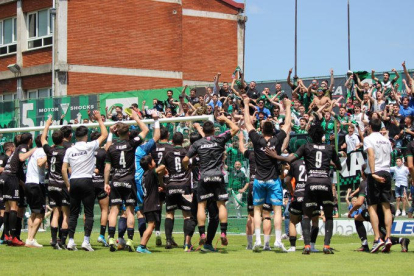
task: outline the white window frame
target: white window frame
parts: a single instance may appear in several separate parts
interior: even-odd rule
[[[0,54],[0,56],[10,55],[11,54],[15,54],[17,51],[17,26],[17,17],[8,17],[10,18],[5,18],[0,20],[0,26],[1,24],[0,31],[0,48],[4,48],[6,49],[6,53]],[[8,20],[12,18],[12,42],[5,44],[4,43],[4,21]],[[12,49],[13,46],[15,46],[15,50],[13,52]]]
[[[32,99],[43,99],[52,97],[52,91],[51,87],[46,87],[44,88],[35,89],[29,90],[27,92],[27,99],[31,100]],[[45,90],[43,89],[48,89],[49,91],[49,95],[46,97],[44,97],[40,98],[39,95],[39,90]],[[31,98],[30,99],[29,94],[32,93],[35,92],[36,94],[35,98]]]
[[[8,93],[4,93],[0,95],[0,101],[3,102],[5,101],[4,98],[5,95],[12,95],[12,100],[6,100],[6,102],[8,102],[13,101],[17,99],[17,92],[6,92]]]
[[[49,8],[50,9],[44,9],[33,12],[27,13],[26,19],[27,31],[27,44],[28,50],[43,48],[47,47],[51,47],[53,43],[45,45],[45,39],[47,39],[53,37],[53,25],[51,13],[51,9]],[[48,20],[47,29],[47,34],[43,36],[39,36],[39,12],[45,11],[46,10],[47,10],[47,16]],[[32,15],[35,14],[36,16],[36,36],[34,37],[30,37],[30,32],[29,19],[30,15]],[[38,40],[42,41],[41,42],[41,46],[34,47],[30,47],[30,43],[35,43],[33,42]]]

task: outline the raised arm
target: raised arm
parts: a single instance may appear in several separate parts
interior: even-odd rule
[[[137,122],[137,126],[140,128],[141,132],[140,131],[139,135],[142,139],[146,139],[145,138],[149,132],[147,125],[140,120],[137,115],[134,111],[132,111],[131,118]]]
[[[216,76],[214,78],[214,83],[213,94],[219,94],[220,87],[219,86],[219,81],[221,74],[219,71]]]
[[[406,67],[405,60],[402,64],[402,66],[404,71],[405,77],[408,81],[408,83],[412,85],[413,81],[413,80],[410,75]]]
[[[94,117],[95,117],[99,124],[101,134],[97,140],[100,146],[103,143],[108,136],[108,132],[104,124],[100,115],[99,111],[95,110],[93,112]],[[133,110],[132,112],[136,114]]]
[[[249,132],[252,130],[256,130],[255,129],[252,124],[250,115],[249,110],[249,104],[250,100],[247,96],[243,101],[245,106],[244,109],[244,118],[246,130]]]
[[[43,130],[41,138],[41,142],[42,146],[49,143],[47,141],[46,139],[50,125],[52,124],[52,117],[50,114],[48,119],[45,123],[44,130]]]
[[[394,72],[396,76],[395,77],[393,80],[396,81],[400,78],[400,76],[396,69],[394,68],[393,67],[392,72]]]
[[[283,98],[283,103],[285,111],[285,123],[282,128],[282,129],[286,134],[290,133],[291,127],[291,123],[290,125],[291,119],[291,106],[292,102],[287,98],[285,98],[284,100]]]
[[[239,130],[239,127],[232,121],[225,116],[223,115],[221,115],[216,119],[220,122],[225,122],[230,128],[231,136],[235,136]]]
[[[199,123],[194,123],[193,126],[198,132],[202,137],[205,137],[205,135],[201,126]]]
[[[239,144],[239,150],[243,155],[247,149],[245,148],[244,143],[244,136],[243,131],[240,131],[238,134],[239,142],[238,140]]]
[[[377,82],[379,82],[378,78],[375,77],[375,70],[372,70],[371,74],[371,78]]]
[[[330,71],[330,85],[329,90],[331,93],[331,94],[333,93],[334,81],[334,71],[332,68]]]
[[[289,71],[287,78],[287,83],[292,89],[294,85],[291,81],[291,76],[293,69],[292,67]]]

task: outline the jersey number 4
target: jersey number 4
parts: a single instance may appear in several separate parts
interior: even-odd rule
[[[126,168],[126,164],[125,155],[124,151],[121,151],[119,162],[119,163],[124,169]]]

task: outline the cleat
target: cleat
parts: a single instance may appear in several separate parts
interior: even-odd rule
[[[282,240],[286,240],[290,238],[285,234],[284,233],[281,237]]]
[[[128,239],[126,243],[125,250],[127,250],[129,252],[134,252],[135,250],[133,245],[133,241],[129,239]]]
[[[81,246],[83,250],[88,251],[94,251],[94,250],[89,242],[86,242],[84,241]]]
[[[184,252],[193,252],[194,250],[194,249],[192,245],[185,245],[184,250]]]
[[[287,252],[295,252],[296,251],[296,247],[292,246],[288,249],[287,248]]]
[[[118,244],[117,249],[120,250],[124,250],[126,245],[126,243],[124,239],[122,238],[118,238]]]
[[[411,241],[407,238],[402,238],[401,243],[401,248],[402,248],[401,252],[408,252],[408,246],[410,242]]]
[[[246,246],[246,250],[252,250],[253,247],[252,244],[250,244]]]
[[[286,248],[285,248],[283,243],[281,242],[275,242],[274,245],[274,249],[278,249],[282,251],[283,252],[287,252]]]
[[[207,242],[206,241],[207,238],[205,234],[202,234],[200,237],[199,245],[203,245]]]
[[[384,244],[384,240],[383,242],[380,238],[378,241],[374,241],[372,249],[371,248],[371,253],[376,253]]]
[[[73,243],[72,245],[68,244],[67,246],[67,250],[72,251],[78,251],[78,248],[77,250],[76,244]]]
[[[12,240],[11,238],[11,241],[9,245],[14,246],[23,246],[26,244],[20,240],[16,237],[15,236]]]
[[[178,247],[178,245],[175,241],[173,237],[171,240],[171,244],[174,248]]]
[[[151,254],[152,252],[149,251],[146,247],[142,246],[138,246],[136,250],[137,253]]]
[[[62,249],[59,245],[58,243],[54,244],[51,244],[52,248],[56,250],[62,250]]]
[[[300,241],[304,240],[303,235],[302,235],[297,239]]]
[[[263,251],[271,251],[272,250],[269,244],[265,244],[263,247]]]
[[[67,250],[67,248],[66,244],[64,244],[60,242],[57,243],[62,250]]]
[[[307,255],[309,255],[311,253],[311,249],[310,245],[305,245],[304,250],[303,248],[302,254]]]
[[[255,243],[255,244],[252,249],[253,252],[257,253],[261,252],[262,247],[261,243]]]
[[[401,215],[401,211],[398,209],[395,214],[396,218],[397,217]]]
[[[208,244],[204,244],[202,248],[201,247],[201,251],[206,252],[217,252],[219,251],[212,246],[213,245]]]
[[[334,254],[333,249],[329,246],[324,246],[323,251],[324,254]]]
[[[404,209],[401,214],[401,216],[405,217],[407,215]]]
[[[161,236],[156,236],[156,246],[162,246],[162,241]]]
[[[108,243],[108,247],[109,245],[110,252],[115,252],[117,249],[114,238],[109,238]]]
[[[382,253],[389,253],[390,251],[390,249],[392,245],[392,243],[389,238],[385,241],[385,243],[383,248],[382,251],[381,249]]]
[[[368,246],[369,245],[362,245],[361,247],[355,250],[355,251],[362,252],[370,252],[370,250]]]
[[[227,237],[225,233],[221,233],[221,243],[223,246],[227,246],[228,245],[228,241]]]
[[[166,242],[165,249],[172,249],[173,247],[172,241],[171,240],[167,240]]]
[[[102,235],[100,235],[97,240],[97,242],[102,244],[104,247],[108,247],[109,246],[104,236]]]
[[[31,240],[26,239],[26,241],[25,246],[31,248],[41,248],[44,246],[42,245],[41,245],[34,239],[30,241]]]

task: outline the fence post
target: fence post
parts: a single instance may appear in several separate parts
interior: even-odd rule
[[[339,172],[340,171],[336,170],[337,184],[337,189],[338,207],[338,211],[339,217],[341,214],[341,205],[340,188],[340,179]],[[338,154],[338,133],[336,120],[334,125],[335,139],[335,149]]]

